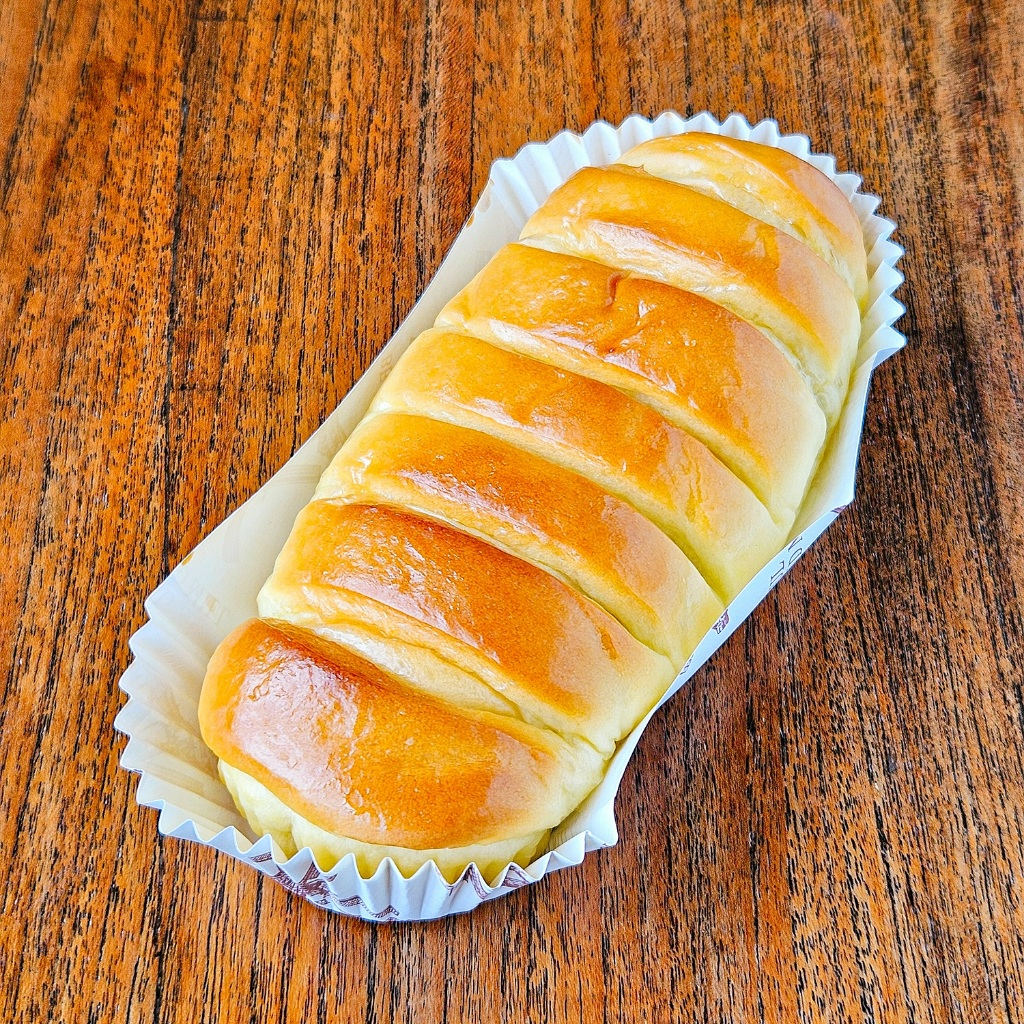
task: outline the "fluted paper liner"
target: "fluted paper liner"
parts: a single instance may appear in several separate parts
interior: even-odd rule
[[[140,774],[137,802],[158,809],[161,833],[211,846],[249,864],[320,907],[374,921],[430,919],[464,911],[542,878],[547,873],[580,863],[587,853],[617,843],[618,834],[612,806],[627,764],[650,714],[622,741],[600,786],[552,835],[546,851],[526,868],[511,864],[489,886],[473,865],[452,885],[431,862],[406,879],[388,858],[369,879],[361,876],[351,854],[326,873],[320,870],[307,847],[288,860],[270,837],[255,838],[218,778],[216,760],[200,738],[197,707],[206,665],[215,647],[235,626],[256,614],[256,594],[270,573],[298,512],[311,498],[320,475],[364,413],[379,386],[409,343],[433,322],[440,309],[506,243],[517,239],[526,220],[555,188],[583,166],[607,164],[644,139],[690,131],[709,132],[779,147],[799,156],[829,176],[851,200],[864,228],[871,291],[848,401],[787,546],[743,590],[701,642],[661,702],[672,696],[729,636],[852,499],[861,430],[872,370],[906,342],[892,326],[904,309],[892,296],[903,276],[894,268],[903,251],[888,239],[896,225],[874,214],[879,200],[860,193],[858,176],[837,173],[833,157],[811,153],[806,136],[781,136],[774,120],[753,126],[734,113],[721,124],[707,113],[688,119],[668,111],[652,121],[633,115],[617,127],[597,121],[581,135],[565,131],[546,144],[528,144],[514,158],[496,161],[479,202],[428,288],[380,355],[327,420],[272,479],[204,539],[145,601],[149,621],[129,640],[134,659],[119,684],[129,696],[114,725],[129,737],[120,764]]]

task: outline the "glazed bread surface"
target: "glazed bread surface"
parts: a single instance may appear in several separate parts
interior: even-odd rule
[[[718,199],[798,239],[829,264],[852,290],[862,310],[866,304],[868,284],[866,257],[861,226],[849,202],[835,183],[799,158],[781,149],[705,133],[693,132],[643,142],[620,158],[620,163],[684,185]]]
[[[794,519],[827,433],[825,418],[804,378],[764,334],[725,308],[697,295],[582,258],[514,244],[504,247],[477,277],[440,312],[438,323],[580,375],[607,383],[643,402],[701,442],[754,491],[787,533]]]
[[[702,443],[649,406],[607,384],[449,330],[437,329],[425,332],[413,344],[379,391],[370,411],[417,415],[468,427],[489,434],[576,473],[633,506],[676,542],[719,597],[729,601],[781,545],[786,535],[749,488]]]
[[[724,606],[679,547],[633,507],[574,473],[482,432],[423,417],[382,414],[367,418],[347,441],[323,477],[315,495],[340,501],[400,506],[472,534],[550,572],[586,594],[622,622],[638,640],[680,664],[723,610]]]
[[[809,247],[781,230],[701,191],[624,166],[582,169],[555,192],[527,223],[521,237],[535,245],[605,263],[705,296],[764,332],[805,376],[831,427],[837,419],[847,391],[860,334],[860,312],[854,293],[836,272]]]
[[[384,506],[341,504],[333,500],[317,500],[302,511],[273,576],[259,598],[263,616],[287,615],[290,621],[315,629],[351,623],[376,626],[409,644],[432,651],[479,682],[479,693],[468,694],[463,676],[407,679],[410,686],[464,707],[515,713],[530,723],[585,740],[606,755],[668,685],[674,674],[671,662],[634,639],[618,621],[578,591],[533,564],[442,523]]]
[[[204,739],[227,768],[221,770],[263,815],[281,813],[247,779],[251,779],[290,809],[295,820],[368,846],[435,848],[535,847],[539,838],[567,815],[576,801],[575,788],[565,782],[580,777],[595,785],[603,760],[588,744],[569,744],[551,731],[528,726],[514,717],[467,710],[414,691],[356,655],[303,630],[273,620],[249,620],[222,642],[209,666],[200,712]],[[374,738],[372,755],[361,744],[368,733]]]
[[[512,861],[527,865],[598,783],[619,744],[655,705],[725,608],[786,543],[848,392],[867,294],[866,256],[857,215],[833,182],[797,157],[763,146],[696,133],[642,143],[609,168],[585,168],[559,187],[529,220],[519,241],[503,247],[409,347],[324,473],[258,597],[258,615],[225,638],[210,662],[199,707],[200,728],[236,804],[256,834],[270,834],[286,856],[308,845],[324,870],[349,854],[367,876],[389,858],[407,876],[431,862],[452,882],[472,863],[491,881]]]

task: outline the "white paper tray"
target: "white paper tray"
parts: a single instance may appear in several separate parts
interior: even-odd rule
[[[858,192],[860,178],[836,172],[832,156],[812,154],[805,136],[782,136],[773,120],[752,127],[737,113],[720,124],[707,113],[688,119],[668,111],[652,121],[634,115],[617,127],[598,121],[580,135],[564,131],[546,144],[528,144],[514,158],[495,162],[481,198],[436,275],[401,327],[335,411],[279,472],[196,547],[144,603],[150,620],[129,640],[134,659],[119,684],[129,697],[114,726],[129,737],[120,764],[140,774],[136,800],[158,810],[161,833],[211,846],[248,863],[297,894],[326,909],[377,921],[429,919],[464,911],[542,878],[545,874],[581,862],[586,853],[616,844],[618,834],[612,806],[625,768],[650,715],[622,742],[601,785],[553,834],[547,851],[525,869],[512,864],[489,887],[473,865],[453,885],[430,863],[406,880],[389,859],[369,879],[360,876],[351,855],[327,873],[319,870],[307,848],[288,860],[268,836],[256,840],[217,776],[216,760],[200,739],[197,706],[206,665],[215,647],[235,626],[256,614],[256,594],[270,573],[299,510],[310,500],[320,475],[364,413],[379,386],[409,343],[432,323],[443,305],[475,275],[501,246],[516,239],[527,219],[553,190],[581,166],[607,164],[642,140],[687,131],[704,131],[780,147],[810,162],[830,177],[851,200],[863,226],[868,254],[869,302],[850,394],[832,441],[787,547],[750,582],[699,645],[661,703],[673,695],[729,636],[852,499],[861,430],[872,370],[906,342],[892,326],[904,309],[892,296],[903,276],[894,268],[903,251],[889,239],[896,225],[875,215],[878,199]]]

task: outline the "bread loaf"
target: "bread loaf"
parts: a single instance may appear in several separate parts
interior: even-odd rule
[[[693,133],[641,144],[612,167],[584,169],[558,188],[526,224],[519,242],[505,246],[409,348],[326,471],[258,598],[259,615],[223,640],[209,666],[200,703],[200,725],[235,801],[257,834],[270,833],[287,855],[308,844],[325,870],[351,852],[365,874],[389,856],[407,875],[432,860],[450,881],[474,862],[489,880],[511,861],[527,863],[600,780],[615,747],[654,705],[722,610],[785,543],[849,388],[867,293],[866,257],[858,219],[840,190],[817,170],[781,150]]]

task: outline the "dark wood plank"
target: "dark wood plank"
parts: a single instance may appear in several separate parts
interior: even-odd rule
[[[193,0],[185,6],[29,0],[0,10],[0,465],[7,558],[0,576],[0,839],[7,854],[0,903],[0,1017],[6,1020],[423,1020],[1020,1021],[1024,1015],[1024,679],[1022,651],[1024,265],[1024,9],[1011,2],[654,2],[357,4],[351,0]],[[646,733],[619,797],[620,846],[473,914],[428,924],[378,927],[325,914],[223,857],[155,834],[156,813],[138,808],[111,726],[142,598],[193,545],[280,466],[348,390],[429,281],[498,158],[563,129],[670,108],[775,118],[859,172],[900,226],[910,347],[878,373],[867,417],[857,503]]]

